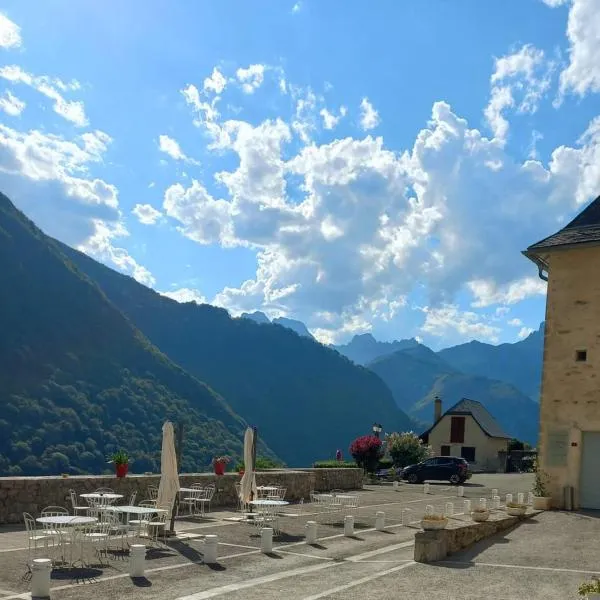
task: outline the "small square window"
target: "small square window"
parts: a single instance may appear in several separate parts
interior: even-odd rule
[[[587,361],[587,351],[585,350],[577,350],[576,353],[576,361],[579,362],[583,362]]]

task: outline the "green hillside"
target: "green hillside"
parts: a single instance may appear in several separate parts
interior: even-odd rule
[[[4,195],[0,196],[0,371],[0,474],[44,474],[101,472],[108,468],[105,456],[121,446],[132,455],[132,471],[158,470],[162,424],[166,418],[187,424],[183,470],[194,471],[206,467],[216,452],[241,454],[244,423],[215,392],[187,373],[154,347],[115,306],[111,304],[97,286],[86,277],[66,258],[58,244],[46,236],[19,212]]]

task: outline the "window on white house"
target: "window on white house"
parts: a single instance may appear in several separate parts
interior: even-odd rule
[[[577,362],[586,362],[587,360],[587,351],[585,350],[576,350],[576,356],[575,358]]]

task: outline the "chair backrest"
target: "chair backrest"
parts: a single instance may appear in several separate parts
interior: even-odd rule
[[[35,532],[36,528],[36,524],[35,520],[31,514],[24,512],[23,515],[24,521],[28,534]]]
[[[138,506],[141,507],[150,508],[154,508],[156,505],[156,500],[150,499],[145,499],[147,500],[140,501]]]
[[[190,487],[194,489],[202,489],[205,487],[204,484],[200,483],[192,483],[192,484]]]
[[[155,486],[148,486],[147,490],[148,494],[147,494],[150,499],[156,499],[158,496],[158,488]]]
[[[137,497],[137,490],[134,490],[131,494],[129,500],[129,506],[135,506],[135,502]]]
[[[95,493],[114,493],[114,490],[110,488],[106,487],[102,487],[95,490]]]
[[[69,512],[66,508],[59,506],[49,506],[41,510],[41,517],[48,516],[68,516]]]
[[[71,489],[69,490],[69,494],[71,502],[73,508],[74,510],[77,505],[77,496],[75,490]]]

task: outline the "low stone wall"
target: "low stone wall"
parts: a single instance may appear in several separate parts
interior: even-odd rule
[[[60,506],[71,509],[69,490],[73,489],[78,494],[92,492],[101,487],[107,487],[128,498],[134,490],[138,493],[136,503],[148,497],[147,486],[159,486],[160,475],[130,475],[121,479],[111,476],[91,476],[52,477],[0,477],[0,524],[23,522],[22,512],[27,512],[36,517],[43,508],[51,505]],[[333,489],[358,489],[362,487],[362,469],[311,469],[307,470],[271,470],[257,473],[257,485],[274,484],[286,488],[286,499],[293,502],[303,499],[308,502],[311,491],[327,491]],[[180,474],[180,485],[187,488],[193,483],[200,483],[206,485],[212,482],[216,483],[216,490],[211,507],[236,507],[238,502],[235,487],[240,478],[239,474],[229,473],[218,477],[210,473]],[[316,473],[319,471],[329,471],[330,473]],[[80,504],[85,505],[84,501],[80,498]]]
[[[488,520],[484,522],[463,521],[451,519],[446,529],[434,531],[421,531],[415,535],[414,558],[416,562],[428,563],[442,560],[449,555],[465,549],[482,540],[505,530],[511,529],[524,520],[540,512],[529,510],[525,515],[520,517],[508,515],[504,512],[492,512]]]

